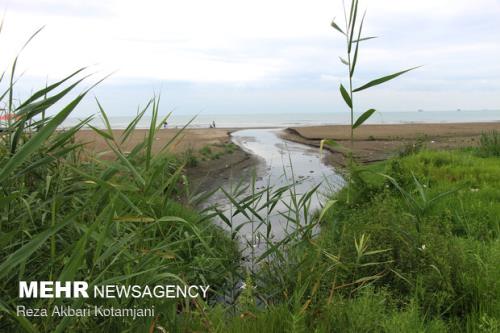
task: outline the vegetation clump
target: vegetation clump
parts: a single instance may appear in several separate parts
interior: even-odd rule
[[[230,204],[225,211],[216,205],[202,210],[198,204],[206,197],[189,194],[183,168],[199,163],[192,149],[179,158],[168,152],[176,136],[153,155],[152,148],[155,136],[167,119],[160,119],[158,98],[152,98],[125,130],[120,139],[115,137],[103,106],[96,102],[105,128],[91,127],[89,117],[63,132],[57,129],[90,91],[84,91],[55,111],[57,105],[81,84],[82,69],[16,103],[13,98],[16,59],[0,99],[8,114],[12,114],[0,135],[0,285],[2,291],[0,331],[56,332],[121,331],[296,332],[498,332],[500,328],[500,193],[499,133],[483,134],[479,147],[466,151],[427,151],[424,146],[413,147],[395,158],[362,168],[350,165],[350,180],[340,192],[331,195],[319,212],[311,212],[311,198],[316,195],[319,185],[302,194],[297,193],[296,182],[278,187],[255,188],[256,177],[219,192]],[[15,308],[20,302],[38,308],[62,304],[80,307],[82,299],[56,300],[41,299],[19,300],[17,286],[18,280],[35,281],[88,281],[91,286],[111,283],[128,285],[183,284],[210,284],[209,299],[112,299],[88,300],[98,305],[120,307],[155,306],[157,316],[150,318],[109,317],[105,318],[69,317],[26,318],[16,315]],[[334,27],[346,37],[348,52],[342,63],[349,67],[349,90],[340,85],[341,95],[350,109],[352,141],[355,128],[363,124],[376,110],[370,109],[354,121],[353,93],[388,81],[408,71],[385,76],[353,90],[352,81],[361,42],[370,39],[361,35],[363,20],[357,20],[358,2],[354,0],[346,17],[346,28]],[[75,140],[75,133],[85,126],[90,127],[105,140],[114,158],[106,159],[91,155],[84,159],[85,143]],[[153,116],[145,139],[127,153],[120,148],[147,111]],[[205,146],[197,152],[205,159],[215,159],[235,151],[233,143],[217,147]],[[287,227],[283,238],[275,239],[272,221],[278,215]],[[245,248],[241,247],[244,227],[252,231]],[[225,232],[213,222],[216,217],[227,228]],[[279,203],[287,208],[286,212],[275,211]]]
[[[252,297],[256,300],[265,300],[265,306],[241,309],[237,307],[217,307],[208,315],[212,324],[227,331],[246,332],[270,331],[363,332],[496,332],[500,327],[500,268],[497,264],[500,260],[500,201],[490,198],[500,198],[500,184],[497,175],[500,171],[499,159],[492,157],[482,158],[469,151],[425,151],[372,165],[355,176],[361,178],[332,198],[330,207],[317,214],[322,226],[319,235],[311,238],[304,234],[300,237],[287,238],[288,246],[274,248],[273,260],[264,262],[259,271],[253,273]],[[190,323],[189,329],[201,329],[200,324]],[[249,302],[249,294],[245,293],[245,303]],[[346,200],[350,190],[350,201]]]
[[[493,156],[500,157],[500,132],[495,130],[488,133],[483,133],[480,138],[479,153],[482,156]]]
[[[0,290],[2,290],[0,331],[59,332],[69,331],[78,332],[101,330],[110,332],[123,330],[146,331],[154,326],[154,319],[166,326],[175,326],[175,313],[205,306],[205,300],[197,299],[192,304],[182,299],[95,299],[91,305],[125,308],[155,306],[157,318],[107,317],[63,317],[51,316],[43,318],[16,316],[16,305],[21,304],[34,308],[49,308],[63,304],[77,308],[84,305],[81,299],[18,299],[18,281],[87,281],[90,286],[110,284],[136,285],[175,284],[195,284],[210,285],[211,300],[225,287],[225,281],[238,266],[238,248],[220,228],[209,222],[210,217],[195,210],[194,205],[181,204],[179,198],[185,195],[182,184],[183,164],[168,150],[175,138],[165,144],[159,153],[152,154],[153,140],[163,121],[159,121],[158,99],[154,97],[129,125],[120,139],[115,138],[103,107],[98,103],[105,129],[92,128],[96,133],[103,138],[114,155],[112,160],[104,160],[85,152],[89,158],[81,158],[86,144],[75,141],[74,134],[84,126],[91,126],[88,118],[63,132],[57,129],[88,92],[84,91],[50,117],[42,116],[44,112],[76,88],[82,79],[70,84],[83,70],[79,70],[64,79],[36,92],[23,102],[16,104],[8,100],[13,91],[13,83],[8,84],[1,98],[7,98],[8,113],[17,115],[0,135]],[[129,152],[122,151],[120,147],[134,130],[141,117],[148,111],[153,115],[147,136]]]

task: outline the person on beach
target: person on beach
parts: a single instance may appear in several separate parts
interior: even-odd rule
[[[216,128],[216,125],[214,120],[212,123],[212,128]]]

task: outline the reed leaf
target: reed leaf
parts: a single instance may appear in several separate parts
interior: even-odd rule
[[[63,228],[67,226],[73,222],[75,217],[80,214],[81,210],[77,210],[70,215],[63,221],[52,227],[47,229],[32,237],[30,241],[29,241],[5,259],[5,261],[0,264],[0,278],[2,279],[6,277],[10,271],[26,260],[46,242],[48,238],[56,233]]]
[[[350,30],[349,35],[349,39],[347,47],[348,49],[348,54],[350,54],[352,49],[352,44],[355,28],[357,16],[358,6],[358,0],[353,0],[351,6],[351,14],[349,24]]]
[[[86,67],[83,67],[61,80],[44,88],[39,90],[33,94],[18,107],[17,106],[17,110],[21,110],[25,108],[25,107],[41,97],[46,97],[48,93],[57,88],[86,69]]]
[[[352,78],[354,74],[355,69],[357,62],[359,47],[360,38],[362,30],[365,17],[366,13],[366,10],[364,14],[365,15],[363,15],[359,29],[357,43],[356,41],[356,46],[352,64],[350,70],[350,77]]]
[[[415,69],[419,68],[421,66],[418,66],[399,72],[373,80],[366,84],[353,90],[353,92],[358,92],[374,86],[379,85],[386,82],[398,77],[399,76]]]
[[[346,90],[342,84],[340,84],[340,89],[339,87],[342,96],[345,102],[349,107],[350,108],[352,108],[352,102],[351,98],[349,94]]]
[[[0,182],[1,182],[10,175],[13,170],[20,165],[33,153],[46,142],[45,141],[67,117],[85,96],[85,92],[77,97],[52,119],[38,132],[12,156],[0,171]]]
[[[379,38],[376,36],[368,36],[370,37],[366,37],[360,38],[358,36],[358,39],[353,40],[352,43],[355,44],[359,42],[366,41],[373,39]]]
[[[356,120],[356,122],[352,125],[353,129],[357,128],[358,127],[364,123],[367,119],[369,119],[376,110],[374,109],[370,109],[366,111]]]
[[[331,23],[331,26],[338,31],[344,35],[346,35],[346,33],[335,23],[335,19],[333,19]]]

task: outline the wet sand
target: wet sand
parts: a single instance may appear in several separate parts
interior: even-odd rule
[[[421,140],[428,149],[451,149],[463,147],[474,146],[478,144],[481,133],[496,130],[500,131],[500,122],[494,123],[453,123],[431,124],[406,124],[384,125],[364,125],[356,129],[353,150],[358,161],[362,163],[369,163],[386,159],[396,154],[407,146]],[[350,147],[350,127],[345,125],[332,125],[328,126],[295,127],[286,129],[281,136],[288,140],[319,147],[321,139],[332,139],[345,147]],[[347,161],[346,151],[340,148],[326,147],[334,153],[329,159],[330,164],[345,166]]]
[[[364,125],[356,130],[355,135],[354,152],[359,162],[367,163],[384,160],[396,154],[407,145],[411,145],[418,140],[422,140],[429,149],[450,149],[478,145],[480,133],[500,129],[500,122],[495,123],[464,123],[373,125]],[[204,187],[210,185],[217,179],[227,177],[232,173],[257,165],[257,158],[240,149],[236,149],[233,154],[224,154],[218,159],[202,161],[195,167],[188,170],[189,175]],[[185,152],[190,149],[195,152],[208,145],[216,148],[231,142],[230,132],[241,129],[226,128],[208,129],[187,129],[172,142],[169,151],[177,154]],[[349,126],[343,125],[294,127],[281,132],[281,137],[287,140],[305,144],[315,147],[319,147],[321,139],[326,138],[335,140],[346,147],[350,146],[349,138],[350,134]],[[90,130],[80,130],[76,136],[79,142],[88,142],[86,147],[89,151],[99,153],[110,151],[103,139]],[[179,133],[180,129],[162,129],[157,134],[153,147],[153,151],[157,151],[167,142],[171,140]],[[147,130],[137,129],[122,146],[123,151],[129,151],[147,135]],[[333,165],[342,166],[346,165],[346,153],[342,149],[332,148],[326,148],[334,153],[328,156],[328,162]],[[123,130],[114,130],[113,135],[118,138],[122,135]],[[103,154],[112,158],[112,152]]]
[[[226,143],[229,142],[229,133],[234,129],[185,129],[172,143],[168,151],[175,153],[180,153],[189,149],[198,150],[207,145]],[[90,150],[96,152],[104,152],[110,150],[104,139],[91,130],[80,130],[76,136],[77,140],[89,143],[85,146]],[[182,130],[178,129],[160,129],[157,134],[153,146],[153,151],[156,152],[165,144],[174,138]],[[136,129],[129,137],[125,143],[120,146],[125,152],[130,150],[147,136],[149,130],[143,129]],[[113,135],[119,142],[124,131],[125,130],[113,130]]]
[[[155,137],[153,148],[153,152],[157,152],[168,142],[173,140],[167,151],[176,154],[181,154],[191,150],[197,156],[198,164],[194,167],[189,167],[187,171],[191,184],[197,189],[212,188],[225,179],[229,178],[233,170],[242,170],[247,169],[257,164],[257,158],[246,152],[240,149],[236,149],[232,154],[221,154],[220,158],[203,160],[199,154],[199,150],[206,146],[210,146],[214,152],[223,152],[223,146],[231,142],[230,133],[235,129],[225,128],[205,129],[186,129],[179,135],[180,129],[160,129]],[[104,139],[91,130],[80,130],[76,135],[76,141],[87,143],[84,148],[90,153],[99,153],[105,158],[114,159],[114,154],[110,150]],[[130,151],[147,136],[148,130],[144,129],[136,129],[128,138],[126,142],[120,146],[123,151]],[[124,130],[113,130],[113,135],[119,143]]]

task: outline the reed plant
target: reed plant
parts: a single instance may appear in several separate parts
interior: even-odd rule
[[[343,29],[335,20],[332,21],[331,26],[345,38],[346,52],[345,56],[339,56],[340,62],[346,66],[348,83],[347,88],[341,83],[339,89],[342,98],[349,110],[350,114],[350,147],[346,149],[349,157],[349,162],[348,166],[350,170],[347,178],[350,185],[353,180],[352,173],[355,173],[354,156],[354,136],[355,130],[370,118],[376,111],[373,107],[361,113],[361,115],[355,120],[355,96],[354,94],[390,81],[418,67],[411,68],[378,78],[370,81],[357,87],[354,86],[354,75],[359,61],[360,53],[360,43],[378,38],[374,36],[366,36],[362,34],[366,11],[361,16],[359,10],[359,0],[351,0],[350,6],[346,8],[344,3],[344,25]],[[325,139],[321,141],[321,148],[325,145],[336,146],[340,144],[330,139]]]
[[[316,211],[311,203],[319,190],[319,185],[299,194],[293,170],[283,174],[290,181],[287,185],[258,187],[255,173],[215,192],[193,193],[184,171],[187,160],[171,154],[170,149],[183,131],[157,149],[153,149],[156,135],[169,116],[160,117],[159,97],[154,97],[142,107],[120,137],[113,130],[104,106],[97,99],[95,104],[104,126],[95,127],[88,117],[72,127],[61,131],[61,125],[93,87],[84,90],[72,99],[68,98],[88,79],[83,68],[19,101],[14,100],[16,59],[2,86],[1,102],[13,116],[0,136],[0,331],[57,332],[118,331],[289,332],[358,332],[362,331],[391,332],[496,331],[500,324],[499,312],[500,207],[494,199],[499,197],[498,162],[496,157],[481,158],[465,152],[429,152],[424,150],[368,167],[371,172],[350,172],[355,178]],[[132,320],[126,317],[99,318],[65,317],[26,318],[15,316],[15,306],[48,307],[60,304],[82,306],[82,300],[20,300],[17,296],[18,280],[88,281],[91,286],[102,284],[209,284],[211,288],[208,300],[144,299],[119,299],[93,300],[95,304],[119,307],[155,306],[158,317]],[[349,91],[341,86],[341,93],[351,112],[351,146],[355,130],[375,112],[370,109],[354,121],[353,94],[397,77],[406,71],[384,77],[357,88],[352,85],[360,42],[370,39],[361,35],[364,16],[358,27],[358,2],[352,0],[344,31],[333,24],[346,37],[348,47]],[[106,142],[110,159],[86,150],[85,142],[79,142],[74,134],[83,129],[92,131]],[[128,151],[122,149],[146,113],[152,117],[143,140]],[[207,199],[215,195],[227,204],[202,206]],[[57,102],[66,101],[63,107],[57,109]]]
[[[480,144],[478,150],[480,155],[486,157],[490,156],[494,156],[499,157],[500,155],[500,132],[495,130],[488,133],[482,133],[480,139]]]
[[[196,212],[194,207],[180,203],[178,197],[182,193],[183,162],[168,151],[178,136],[162,145],[157,152],[153,153],[153,141],[165,118],[160,117],[158,97],[153,97],[118,138],[115,134],[103,106],[96,100],[96,106],[103,121],[103,130],[89,124],[90,117],[69,128],[62,130],[61,125],[86,96],[95,84],[79,93],[58,109],[55,103],[67,100],[70,93],[74,93],[87,77],[83,68],[56,82],[37,91],[23,101],[17,102],[13,99],[17,57],[9,74],[10,80],[4,86],[0,102],[7,105],[7,113],[12,116],[0,136],[0,249],[1,331],[55,332],[122,331],[143,331],[154,329],[155,325],[175,326],[177,311],[190,311],[217,297],[230,273],[238,264],[236,247],[221,229],[210,223],[209,216]],[[21,304],[34,308],[50,308],[56,305],[70,305],[76,308],[85,304],[79,299],[40,299],[22,300],[18,298],[18,284],[19,280],[34,281],[87,281],[90,286],[105,284],[145,285],[164,284],[202,284],[211,286],[211,297],[206,300],[200,299],[191,304],[188,300],[156,299],[119,299],[93,300],[97,306],[140,307],[155,306],[158,317],[134,319],[127,317],[24,317],[15,315],[16,306]],[[86,128],[92,130],[105,141],[112,158],[105,159],[85,149],[85,143],[75,139],[75,133]],[[151,114],[151,122],[144,139],[127,152],[121,149],[145,113]]]

